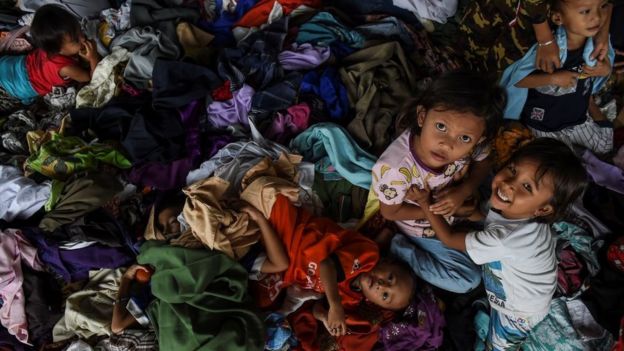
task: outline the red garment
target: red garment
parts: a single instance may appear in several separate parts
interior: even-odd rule
[[[379,260],[378,246],[371,240],[356,232],[344,229],[328,218],[314,217],[306,210],[295,207],[284,195],[278,195],[272,210],[269,220],[277,234],[281,237],[289,256],[290,262],[289,269],[282,274],[282,285],[278,288],[284,288],[296,284],[305,289],[311,289],[320,293],[324,292],[320,277],[320,263],[333,254],[337,259],[344,273],[344,279],[338,285],[343,307],[357,306],[362,299],[362,294],[354,291],[350,288],[351,281],[360,274],[372,270]]]
[[[615,268],[623,272],[624,272],[624,235],[613,242],[609,247],[607,251],[607,259],[611,264]]]
[[[216,89],[212,91],[211,95],[213,100],[218,101],[226,101],[232,99],[233,97],[231,89],[231,82],[227,79],[222,86],[216,88]]]
[[[249,10],[234,26],[251,27],[259,27],[268,22],[269,15],[275,4],[277,2],[281,5],[284,16],[288,15],[300,6],[303,5],[314,8],[320,8],[322,4],[322,0],[260,0],[256,5]]]
[[[372,321],[363,317],[355,310],[349,311],[345,311],[348,334],[341,337],[332,337],[326,330],[323,324],[314,318],[312,311],[313,302],[304,305],[302,308],[290,315],[288,319],[294,334],[299,342],[299,344],[294,350],[301,351],[315,351],[323,349],[336,349],[340,351],[371,351],[378,340],[380,327],[383,321],[386,321],[392,318],[392,313],[388,311],[378,311]]]
[[[53,87],[66,86],[72,81],[68,79],[64,79],[59,75],[59,71],[66,66],[76,65],[78,63],[75,59],[61,55],[53,55],[49,57],[47,53],[41,49],[37,49],[26,56],[26,67],[32,87],[39,95],[45,95],[51,92]]]

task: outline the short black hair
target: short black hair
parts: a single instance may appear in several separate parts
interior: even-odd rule
[[[505,89],[496,84],[495,80],[481,73],[466,71],[452,71],[442,75],[433,81],[415,97],[407,101],[398,119],[408,122],[413,133],[420,134],[421,128],[418,124],[417,111],[418,106],[422,106],[427,111],[432,109],[454,111],[465,113],[470,113],[485,120],[486,129],[484,135],[488,141],[493,139],[501,125],[503,117],[503,110],[506,104],[506,94]]]
[[[57,54],[61,49],[65,35],[69,35],[72,40],[78,41],[81,33],[81,27],[77,18],[69,12],[60,6],[52,4],[41,6],[36,12],[31,25],[30,31],[34,46],[42,49],[49,54]]]
[[[546,175],[549,174],[553,182],[554,192],[549,204],[553,207],[553,213],[547,216],[534,218],[536,222],[551,223],[563,218],[569,207],[583,192],[587,184],[587,173],[580,160],[569,146],[560,141],[550,138],[537,138],[518,149],[511,157],[508,164],[517,162],[528,159],[537,162],[539,165],[536,174],[536,181],[538,181]]]

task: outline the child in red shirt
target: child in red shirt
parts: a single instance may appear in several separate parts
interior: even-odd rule
[[[90,82],[92,74],[99,60],[94,44],[86,39],[82,33],[78,20],[71,14],[59,6],[53,5],[43,5],[35,14],[30,30],[33,42],[37,49],[25,55],[11,56],[7,55],[0,57],[0,113],[10,112],[21,104],[31,104],[37,96],[42,96],[51,92],[53,87],[66,86],[73,81],[82,82]],[[80,66],[76,56],[80,56],[89,63],[90,70],[86,70]]]

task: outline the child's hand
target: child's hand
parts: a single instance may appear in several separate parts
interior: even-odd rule
[[[421,189],[416,185],[412,185],[405,195],[405,198],[411,201],[415,202],[422,207],[429,206],[430,200],[430,191],[425,183],[425,189]]]
[[[544,46],[538,46],[537,50],[536,59],[536,67],[542,71],[548,73],[552,73],[555,69],[560,68],[561,64],[559,54],[559,48],[555,40],[551,44]]]
[[[147,273],[147,274],[151,274],[151,273],[150,269],[146,267],[141,265],[136,264],[131,266],[126,270],[126,271],[123,276],[122,279],[131,280],[136,280],[138,271],[143,271]]]
[[[597,62],[597,64],[593,67],[589,66],[585,64],[583,67],[583,72],[585,76],[592,77],[605,77],[611,74],[611,66],[608,60],[602,60]]]
[[[328,313],[327,323],[326,327],[329,326],[328,331],[333,336],[341,336],[346,335],[347,330],[346,323],[345,315],[343,307],[340,305],[335,306],[330,306]]]
[[[438,193],[435,197],[435,203],[429,207],[431,212],[437,215],[447,216],[454,215],[457,211],[464,203],[467,198],[471,195],[470,192],[465,191],[463,187],[459,186],[451,187],[444,189]]]
[[[88,61],[94,60],[98,59],[99,55],[97,51],[93,42],[89,40],[85,40],[82,44],[82,47],[79,53],[79,56]]]
[[[551,84],[553,84],[563,88],[570,88],[576,86],[578,78],[580,74],[576,72],[567,71],[563,70],[551,74]]]
[[[264,217],[260,211],[256,208],[250,204],[246,202],[241,200],[241,207],[239,208],[240,212],[247,213],[252,220],[257,222],[259,219],[263,219]]]

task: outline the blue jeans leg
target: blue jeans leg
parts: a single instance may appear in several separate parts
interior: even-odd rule
[[[392,239],[390,250],[393,255],[409,264],[412,268],[415,274],[430,284],[445,290],[457,293],[465,293],[477,287],[481,280],[481,269],[469,258],[467,254],[447,247],[438,240],[429,238],[409,237],[402,234],[398,234]]]

